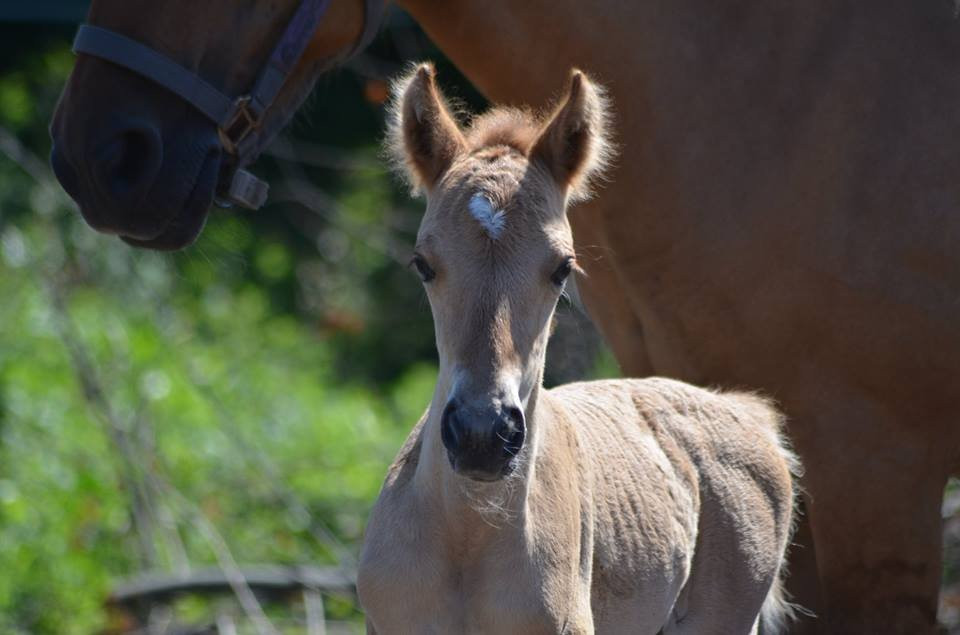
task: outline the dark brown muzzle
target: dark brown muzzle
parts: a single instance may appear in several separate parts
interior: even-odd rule
[[[201,230],[215,194],[220,202],[257,210],[265,202],[267,185],[242,168],[253,161],[271,134],[263,121],[306,50],[331,0],[301,0],[249,91],[240,95],[230,94],[151,46],[106,27],[88,23],[79,27],[73,49],[80,57],[62,97],[51,128],[54,144],[51,160],[58,179],[80,207],[85,219],[96,229],[120,235],[131,244],[158,249],[177,249],[193,242]],[[366,45],[374,35],[382,0],[365,0],[365,26],[352,51]]]
[[[80,59],[61,98],[51,126],[53,145],[50,162],[60,183],[77,204],[85,220],[96,230],[119,235],[132,244],[159,249],[177,249],[193,242],[202,229],[216,189],[222,154],[215,127],[183,100],[140,76],[99,59]]]

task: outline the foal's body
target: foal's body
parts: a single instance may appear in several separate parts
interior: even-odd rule
[[[530,427],[538,431],[534,456],[511,483],[476,484],[450,474],[440,445],[436,403],[416,427],[391,469],[369,523],[360,581],[361,595],[374,632],[497,633],[749,633],[768,594],[776,612],[778,573],[790,526],[792,496],[789,457],[778,442],[778,415],[760,399],[747,395],[714,393],[667,379],[582,382],[539,393]]]
[[[357,586],[372,631],[382,633],[712,633],[739,635],[755,630],[761,610],[774,621],[780,616],[779,575],[789,531],[793,500],[789,455],[780,445],[777,413],[761,400],[747,395],[721,395],[665,379],[605,381],[541,390],[550,321],[568,275],[578,269],[566,209],[569,200],[584,197],[589,180],[601,170],[608,154],[606,105],[602,91],[576,72],[564,102],[545,120],[520,110],[494,109],[462,130],[446,108],[427,65],[400,82],[391,131],[392,147],[416,184],[427,192],[427,206],[412,262],[423,280],[435,321],[440,368],[432,403],[391,469],[369,523]]]

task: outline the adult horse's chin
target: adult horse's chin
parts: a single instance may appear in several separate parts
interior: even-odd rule
[[[193,188],[182,205],[180,211],[173,216],[160,234],[150,237],[142,237],[120,234],[120,238],[126,243],[136,247],[164,251],[177,250],[190,245],[195,241],[204,228],[209,210],[212,204],[217,185],[220,168],[219,156],[211,152],[204,162]]]
[[[114,234],[133,246],[161,250],[175,250],[192,244],[202,230],[216,190],[223,155],[214,125],[179,97],[129,71],[95,59],[81,59],[63,95],[50,129],[54,141],[50,164],[65,191],[75,200],[86,223],[98,231]],[[115,98],[120,87],[128,97],[122,100]]]

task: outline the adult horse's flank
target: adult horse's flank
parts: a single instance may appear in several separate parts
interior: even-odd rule
[[[601,198],[571,210],[570,220],[586,277],[579,281],[582,297],[628,375],[661,374],[705,384],[762,388],[785,408],[795,446],[807,466],[805,548],[793,550],[792,580],[819,579],[819,594],[800,587],[799,603],[815,608],[827,630],[837,633],[934,633],[941,547],[940,505],[944,483],[960,466],[960,183],[960,37],[952,3],[933,0],[707,2],[702,0],[573,1],[399,0],[460,69],[489,97],[501,103],[543,103],[575,65],[603,80],[617,112],[621,157]],[[210,202],[219,160],[216,130],[190,106],[143,78],[103,61],[80,55],[52,125],[57,173],[92,225],[150,247],[180,247],[195,238]],[[232,95],[246,90],[297,5],[297,0],[166,0],[94,0],[89,20],[155,47]],[[279,128],[299,104],[319,70],[358,39],[363,27],[362,0],[331,0],[328,15],[263,125],[268,133]]]
[[[601,381],[542,390],[545,353],[554,307],[577,260],[565,209],[602,167],[606,153],[607,107],[600,91],[578,71],[572,75],[569,92],[558,108],[543,122],[520,110],[494,108],[462,131],[447,110],[429,65],[420,66],[398,83],[391,133],[393,150],[428,198],[414,257],[433,312],[441,368],[432,402],[391,468],[369,522],[357,581],[370,633],[678,633],[756,634],[762,608],[765,633],[775,632],[784,615],[778,579],[789,535],[793,501],[791,456],[778,439],[779,414],[756,396],[714,393],[666,379]]]

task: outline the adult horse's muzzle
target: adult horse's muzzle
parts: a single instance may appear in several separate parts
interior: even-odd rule
[[[95,58],[80,59],[61,98],[51,126],[53,145],[50,162],[63,188],[76,201],[85,220],[98,231],[116,234],[132,245],[164,250],[179,249],[193,242],[202,229],[217,189],[222,160],[222,151],[215,126],[183,100],[137,74]]]
[[[447,403],[441,416],[441,438],[448,455],[451,466],[456,473],[478,481],[496,481],[508,475],[516,466],[516,459],[522,448],[525,435],[525,424],[523,412],[520,408],[500,403],[479,407],[466,406],[454,398]]]
[[[78,203],[87,222],[101,230],[118,234],[133,245],[158,249],[177,249],[192,242],[202,229],[209,207],[215,197],[224,204],[259,209],[266,199],[268,185],[245,170],[272,133],[264,120],[301,60],[330,4],[330,0],[301,0],[247,93],[228,92],[149,44],[102,25],[86,24],[79,27],[72,49],[80,56],[62,97],[51,130],[55,142],[51,160],[59,181]],[[382,0],[364,0],[364,26],[350,53],[366,45],[374,36]]]

